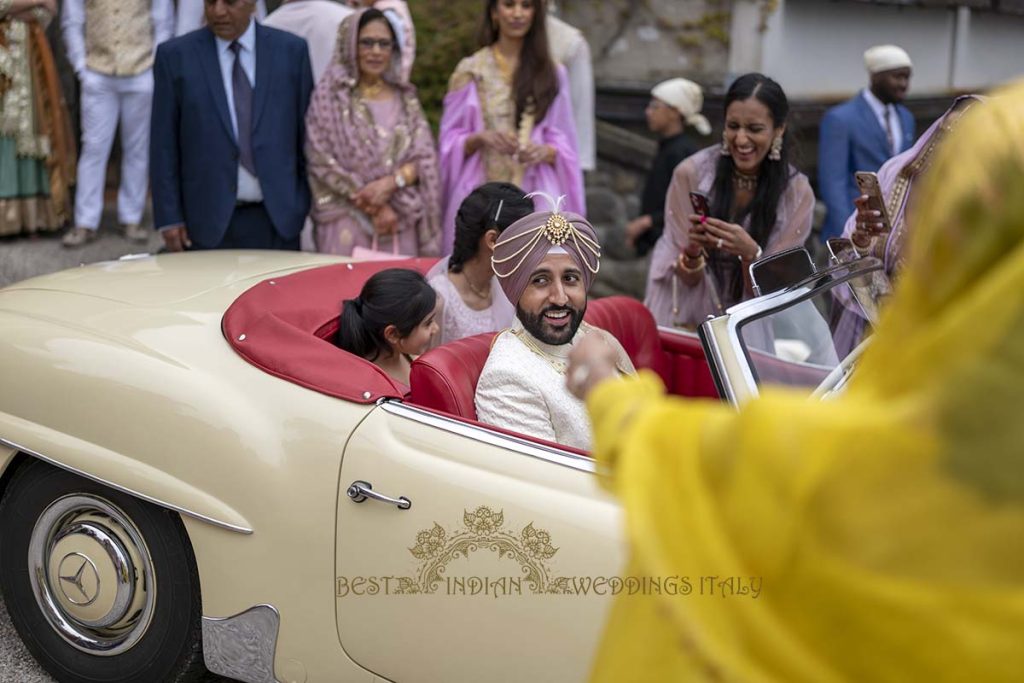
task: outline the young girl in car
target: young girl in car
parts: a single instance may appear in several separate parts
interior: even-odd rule
[[[409,269],[393,268],[377,272],[365,282],[359,297],[343,301],[337,336],[337,346],[375,364],[408,391],[411,357],[424,353],[438,330],[435,311],[437,300],[436,293],[420,273]]]

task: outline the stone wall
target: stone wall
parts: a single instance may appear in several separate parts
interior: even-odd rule
[[[558,0],[559,16],[583,31],[589,40],[594,61],[595,77],[599,84],[647,84],[675,76],[683,76],[704,84],[723,82],[728,64],[731,0]]]
[[[626,246],[624,229],[627,222],[639,214],[640,195],[646,175],[656,150],[656,144],[653,140],[599,120],[597,128],[599,156],[597,169],[586,175],[586,193],[588,217],[598,233],[602,246],[602,260],[601,271],[593,286],[592,296],[605,296],[622,294],[642,299],[649,260],[637,258],[631,248]]]

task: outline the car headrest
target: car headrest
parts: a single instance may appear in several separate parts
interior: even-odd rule
[[[488,356],[491,344],[497,333],[491,332],[450,342],[435,348],[420,356],[411,364],[409,402],[476,421],[475,394],[478,380]]]

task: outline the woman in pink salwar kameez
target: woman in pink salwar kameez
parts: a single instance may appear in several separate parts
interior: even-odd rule
[[[306,116],[306,153],[313,200],[312,213],[317,251],[349,256],[357,246],[410,256],[437,256],[440,242],[440,179],[433,139],[413,86],[402,79],[395,32],[379,9],[357,10],[340,24],[335,58],[316,86]]]
[[[585,205],[582,171],[579,164],[576,131],[565,69],[553,62],[548,51],[544,3],[539,0],[489,0],[481,31],[482,49],[461,61],[450,79],[439,135],[443,211],[442,215],[443,253],[450,253],[453,244],[456,213],[463,199],[474,189],[485,182],[512,182],[528,193],[539,192],[565,197],[563,209],[584,215]]]

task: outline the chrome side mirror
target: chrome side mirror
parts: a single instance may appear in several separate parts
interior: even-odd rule
[[[807,250],[802,247],[797,247],[760,259],[749,266],[754,295],[759,296],[784,289],[813,275],[817,272],[813,262]]]

